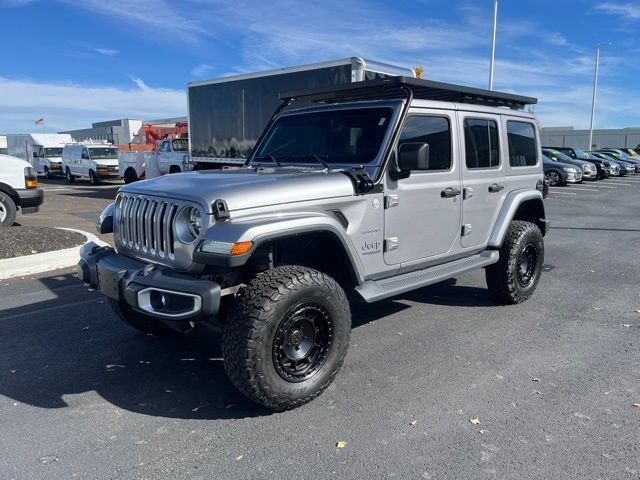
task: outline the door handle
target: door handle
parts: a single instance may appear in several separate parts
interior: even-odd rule
[[[488,191],[491,193],[497,193],[505,189],[504,185],[499,185],[501,184],[494,183],[488,187]]]
[[[461,190],[456,188],[448,187],[441,191],[441,197],[444,198],[452,198],[457,196],[461,194]]]

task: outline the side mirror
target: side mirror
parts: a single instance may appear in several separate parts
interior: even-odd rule
[[[429,166],[429,144],[424,142],[412,142],[410,143],[404,143],[400,145],[398,153],[398,165],[400,170],[407,170],[411,171],[416,170],[428,170]]]
[[[38,158],[38,156],[37,152],[32,152],[32,155],[34,159],[37,158]]]

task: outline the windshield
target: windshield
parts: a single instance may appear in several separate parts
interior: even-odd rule
[[[186,139],[175,139],[173,140],[172,141],[172,150],[175,151],[188,151],[188,140]]]
[[[573,150],[576,155],[578,159],[589,159],[590,157],[589,153],[583,150],[578,148],[574,148]]]
[[[118,150],[115,148],[90,148],[89,150],[91,159],[118,159]]]
[[[60,157],[62,154],[62,148],[60,147],[57,147],[53,148],[44,148],[44,156],[47,157]]]
[[[573,159],[567,155],[556,150],[545,150],[544,153],[549,157],[557,161],[565,163],[570,163],[575,159]]]
[[[321,163],[313,160],[314,154],[328,163],[353,164],[368,164],[376,158],[389,125],[393,110],[387,107],[378,107],[328,111],[284,116],[277,120],[257,153],[252,159],[254,163],[260,163],[264,160],[269,161],[272,155],[280,164],[289,163]]]

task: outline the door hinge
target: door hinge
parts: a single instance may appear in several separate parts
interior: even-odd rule
[[[384,251],[386,252],[394,250],[398,248],[399,244],[399,239],[396,237],[391,237],[384,240]]]
[[[392,194],[385,196],[385,209],[387,209],[398,206],[399,204],[399,196],[395,194]]]
[[[472,225],[470,224],[466,224],[462,225],[462,236],[466,236],[471,234],[472,232]]]

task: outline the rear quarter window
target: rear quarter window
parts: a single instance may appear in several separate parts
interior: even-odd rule
[[[535,166],[537,163],[537,156],[538,148],[536,140],[535,131],[533,124],[525,122],[509,120],[507,123],[507,132],[509,155],[509,162],[511,167],[520,167]]]

